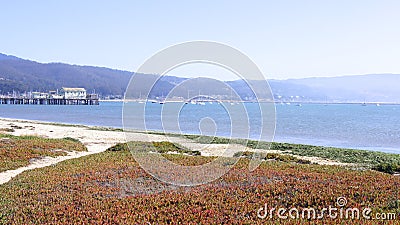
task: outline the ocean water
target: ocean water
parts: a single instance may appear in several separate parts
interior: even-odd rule
[[[145,104],[135,103],[126,103],[124,112],[125,118],[125,125],[122,118],[124,104],[120,102],[101,102],[100,105],[87,106],[21,105],[0,105],[0,117],[9,118],[35,120],[64,123],[114,127],[120,128],[124,127],[153,130],[194,134],[241,137],[254,139],[271,140],[282,142],[363,149],[395,153],[400,153],[400,105],[363,106],[356,104],[305,104],[301,106],[276,104],[276,128],[274,134],[273,112],[269,110],[260,111],[264,104],[248,103],[241,105],[226,105],[212,104],[200,105],[169,103],[163,105],[150,103]],[[261,118],[270,118],[261,125]]]

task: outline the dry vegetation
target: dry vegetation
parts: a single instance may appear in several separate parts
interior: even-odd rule
[[[133,159],[129,151],[121,146],[110,151],[62,162],[54,166],[25,172],[0,187],[0,223],[19,224],[311,224],[375,224],[383,222],[390,224],[398,224],[399,220],[391,221],[376,221],[339,219],[311,220],[298,220],[261,219],[257,218],[257,210],[266,204],[272,207],[296,207],[300,209],[310,207],[321,208],[335,205],[337,197],[346,197],[348,201],[346,207],[371,207],[374,212],[395,212],[399,216],[400,210],[399,177],[370,170],[359,171],[337,166],[325,166],[275,160],[262,163],[260,167],[251,173],[248,169],[248,159],[242,158],[229,173],[211,183],[194,187],[179,187],[159,182],[147,174]],[[169,159],[184,165],[195,165],[209,162],[213,157],[189,156],[181,154],[164,155]],[[157,143],[159,149],[172,148],[171,152],[176,151],[175,146]],[[136,145],[141,147],[152,144],[141,142]]]

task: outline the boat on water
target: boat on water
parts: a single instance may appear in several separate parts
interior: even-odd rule
[[[366,99],[364,97],[364,100],[362,104],[362,106],[367,106]]]

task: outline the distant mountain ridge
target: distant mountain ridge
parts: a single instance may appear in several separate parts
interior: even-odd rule
[[[0,94],[16,92],[57,90],[62,87],[85,87],[89,93],[94,91],[102,96],[113,95],[123,96],[133,72],[112,69],[101,67],[72,65],[61,63],[40,63],[0,53]],[[400,74],[373,74],[371,75],[359,75],[336,77],[309,78],[280,80],[269,80],[270,85],[275,101],[289,102],[293,101],[306,102],[381,102],[400,103]],[[200,78],[193,82],[189,82],[183,87],[176,88],[178,83],[187,81],[187,78],[171,76],[165,76],[157,82],[157,87],[152,90],[150,98],[161,98],[173,90],[173,94],[182,98],[187,98],[189,93],[195,95],[192,90],[199,90],[200,94],[206,94],[211,89],[217,95],[224,95],[226,99],[226,88],[219,83],[205,78]],[[250,99],[254,97],[253,93],[248,88],[242,80],[224,82],[229,86],[233,87],[242,99]],[[135,74],[144,87],[158,79],[158,75],[146,74]],[[260,81],[249,81],[257,88],[263,88]],[[146,91],[138,89],[135,97],[140,97]],[[266,90],[257,90],[262,93]]]
[[[0,60],[20,60],[20,58],[10,55],[7,55],[0,53]]]
[[[326,77],[316,78],[293,79],[285,81],[288,83],[307,86],[308,88],[325,94],[329,99],[342,102],[351,101],[383,102],[400,102],[400,74],[370,74],[368,75],[344,76],[325,78]]]

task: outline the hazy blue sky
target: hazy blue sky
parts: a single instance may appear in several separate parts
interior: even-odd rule
[[[400,73],[400,0],[319,0],[309,1],[305,0],[247,1],[187,1],[110,1],[88,0],[80,1],[70,0],[66,1],[17,0],[0,2],[0,52],[34,60],[41,62],[62,62],[76,64],[101,66],[134,71],[146,59],[159,50],[177,43],[193,40],[210,40],[225,43],[241,50],[251,58],[269,78],[290,78],[316,76],[328,76],[375,73]]]

